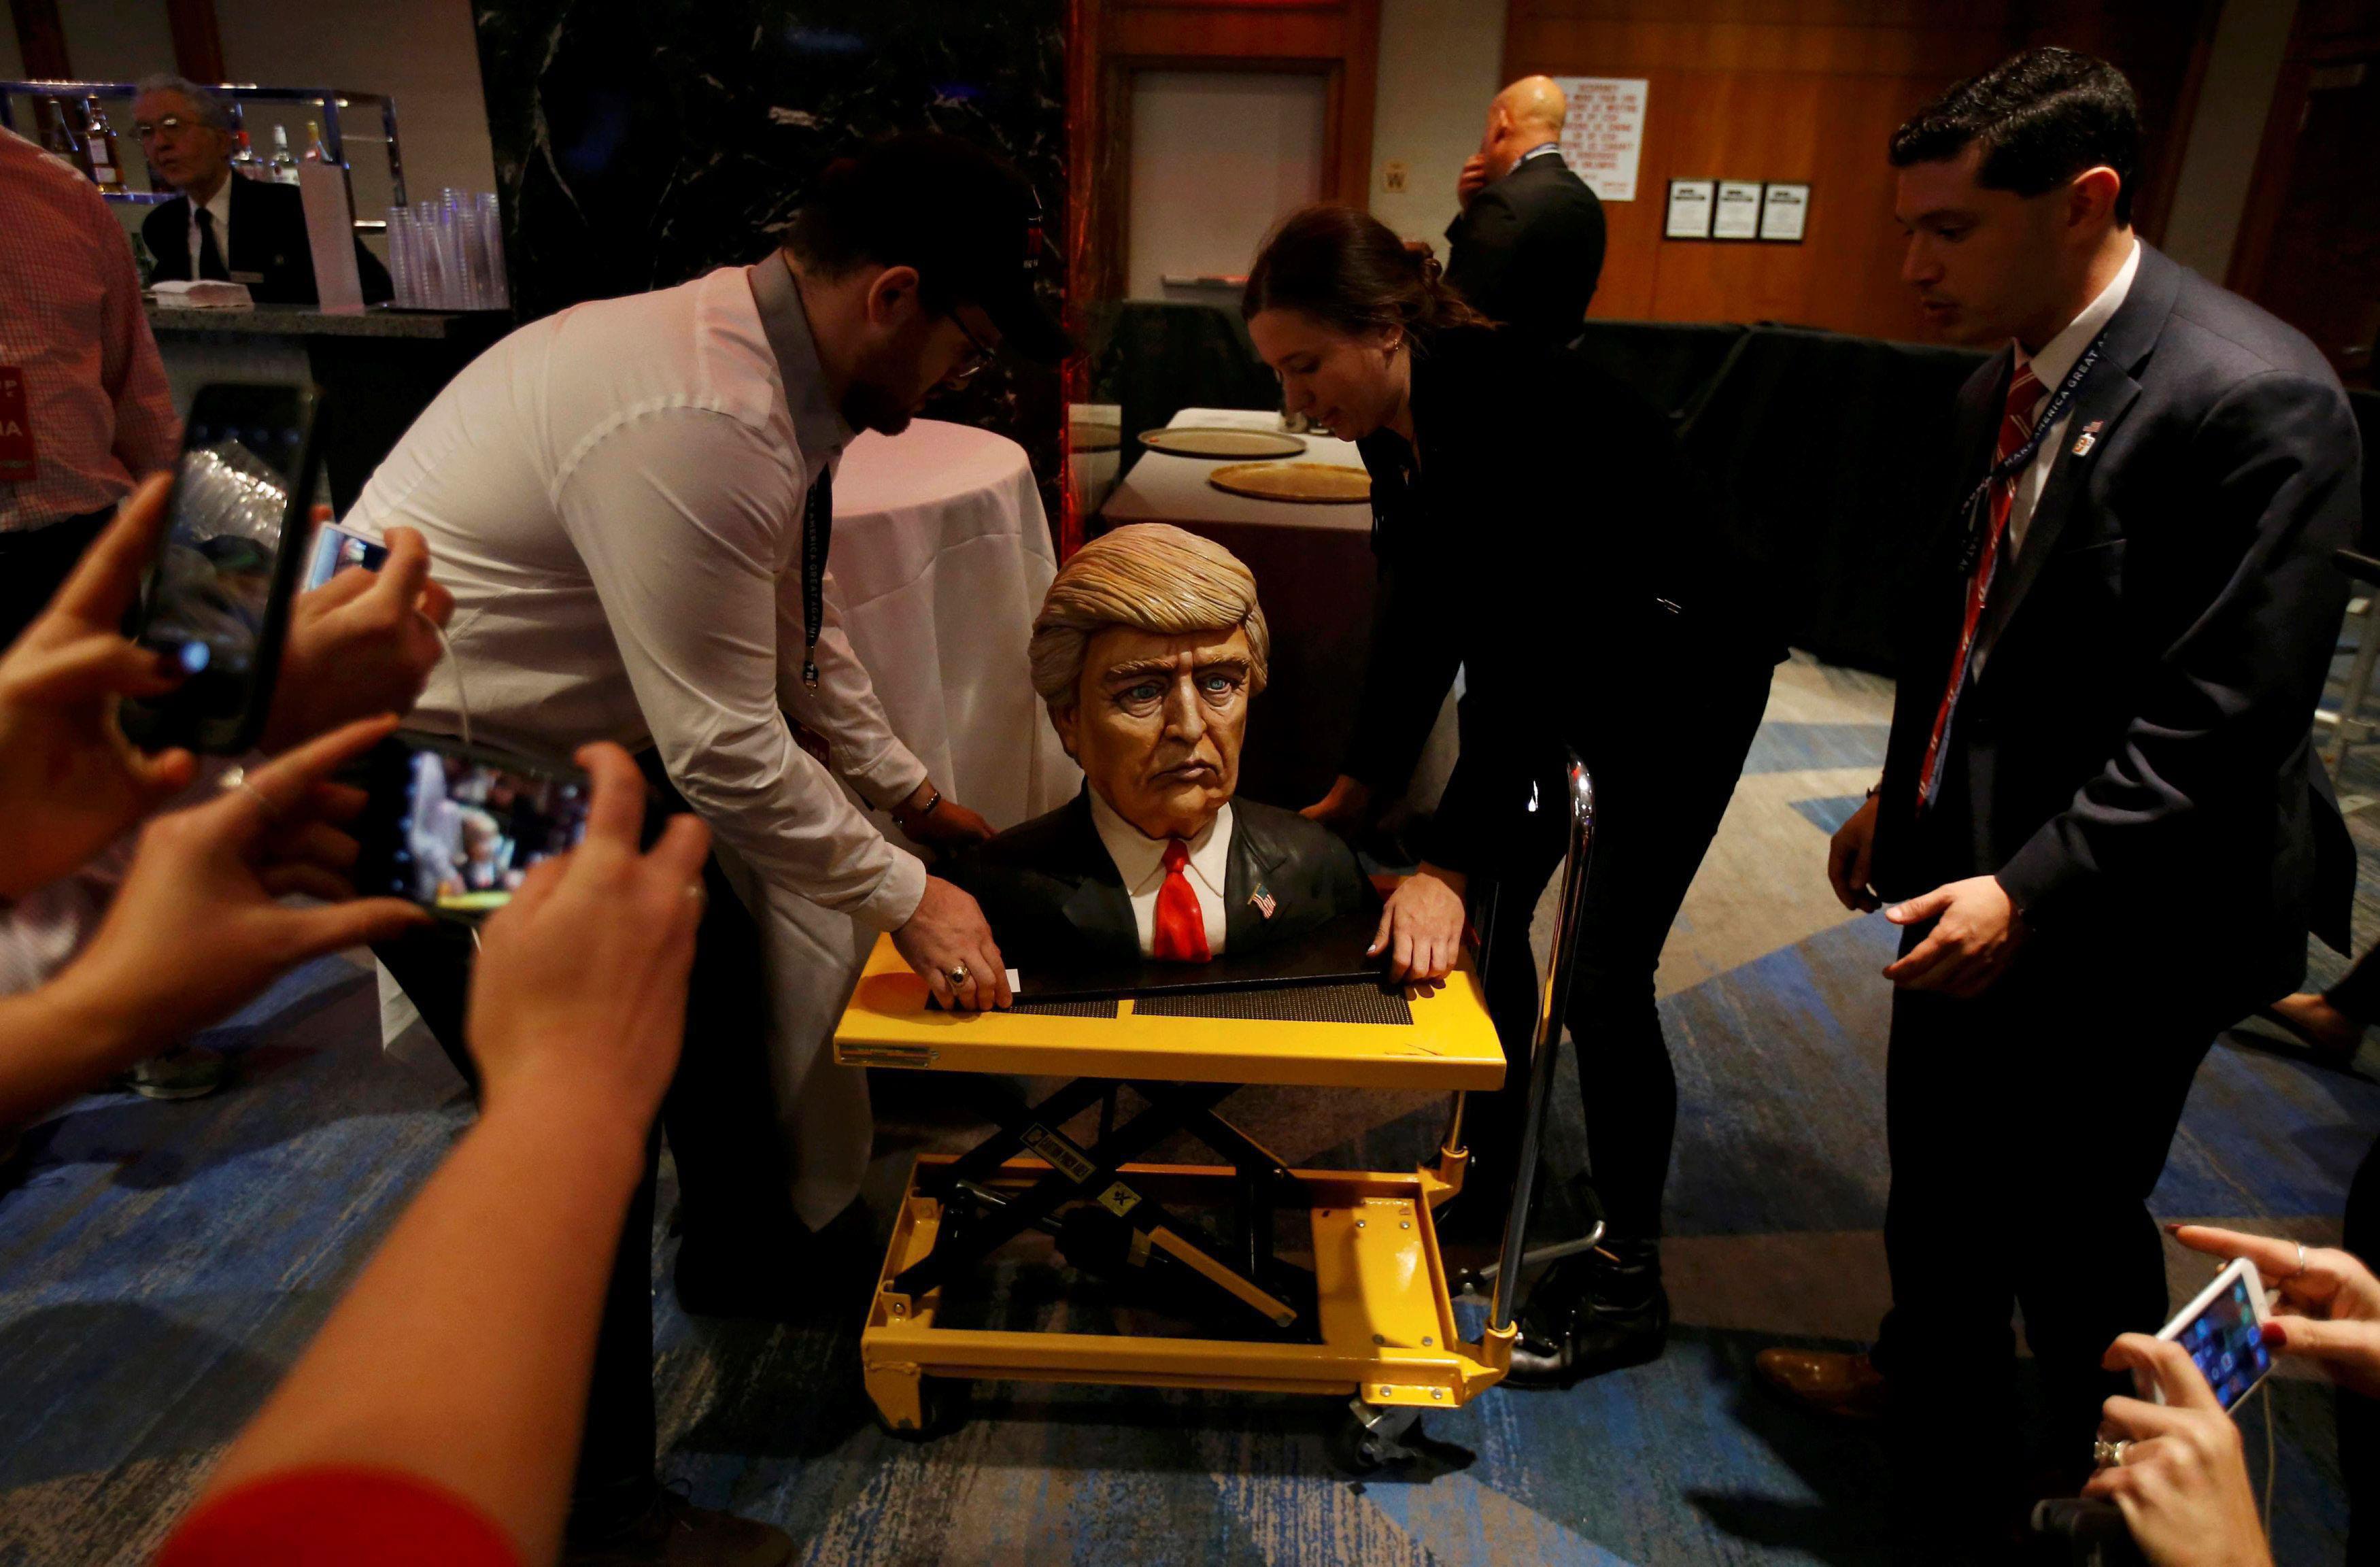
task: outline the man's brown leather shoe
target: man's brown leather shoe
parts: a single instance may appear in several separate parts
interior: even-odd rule
[[[1888,1406],[1888,1386],[1867,1354],[1778,1347],[1761,1350],[1755,1360],[1759,1376],[1767,1386],[1794,1403],[1820,1414],[1869,1422],[1882,1417]]]

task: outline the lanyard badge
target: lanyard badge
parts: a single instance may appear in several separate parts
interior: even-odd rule
[[[2068,417],[2103,353],[2107,331],[2104,330],[2088,345],[2035,419],[2028,439],[2019,449],[1996,463],[1968,496],[1962,507],[1965,538],[1960,559],[1961,577],[1971,577],[1980,560],[1989,525],[1988,497],[1996,485],[2012,480],[2033,463],[2048,433]],[[2073,450],[2076,456],[2087,456],[2105,422],[2095,421],[2088,426]]]

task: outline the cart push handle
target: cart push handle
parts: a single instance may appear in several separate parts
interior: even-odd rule
[[[1556,934],[1534,1043],[1518,1163],[1493,1291],[1488,1330],[1500,1335],[1511,1330],[1516,1289],[1523,1263],[1537,1168],[1564,1019],[1568,1012],[1594,836],[1596,808],[1594,783],[1585,765],[1573,753],[1565,759],[1563,801],[1548,801],[1538,785],[1532,784],[1525,809],[1533,813],[1567,807],[1569,825]]]

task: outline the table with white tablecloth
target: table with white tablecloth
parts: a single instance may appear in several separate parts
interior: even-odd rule
[[[1208,481],[1216,468],[1237,459],[1201,459],[1148,450],[1142,451],[1099,512],[1103,528],[1143,522],[1167,522],[1211,539],[1235,553],[1256,575],[1274,648],[1269,686],[1251,709],[1240,787],[1249,796],[1296,808],[1309,803],[1328,789],[1345,756],[1370,643],[1377,582],[1369,504],[1273,502],[1224,492]],[[1455,740],[1451,698],[1427,746],[1408,796],[1417,807],[1433,807],[1452,764]],[[1281,416],[1270,410],[1184,408],[1168,427],[1282,431]],[[1354,443],[1324,434],[1304,433],[1306,451],[1283,462],[1363,467]]]
[[[1080,783],[1031,688],[1026,650],[1031,623],[1057,566],[1045,513],[1023,447],[1004,437],[965,426],[919,419],[899,437],[860,434],[845,452],[836,473],[834,533],[829,561],[844,628],[872,680],[894,731],[946,794],[1004,829],[1064,803]],[[807,1222],[823,1225],[856,1194],[873,1135],[864,1072],[833,1064],[828,1041],[873,943],[874,933],[788,891],[769,886],[722,851],[730,877],[761,923],[772,1002],[772,1071],[791,1160],[795,1203]],[[889,820],[878,817],[889,837],[905,844]]]

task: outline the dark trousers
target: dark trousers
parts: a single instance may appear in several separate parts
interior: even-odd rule
[[[1647,720],[1585,741],[1583,756],[1596,784],[1597,818],[1567,1026],[1575,1043],[1592,1178],[1615,1238],[1658,1238],[1677,1115],[1677,1084],[1655,1002],[1655,972],[1669,930],[1730,798],[1765,710],[1773,665],[1747,655],[1714,665],[1678,684],[1675,705],[1646,707]],[[1466,1199],[1500,1212],[1515,1172],[1541,990],[1529,939],[1532,913],[1562,862],[1569,833],[1566,806],[1525,814],[1526,780],[1499,793],[1515,807],[1491,840],[1501,845],[1485,881],[1496,902],[1487,959],[1489,1003],[1509,1065],[1504,1087],[1470,1102],[1466,1138],[1473,1155]],[[1535,780],[1541,801],[1567,801],[1558,771]]]
[[[29,529],[0,532],[0,650],[12,643],[46,607],[91,542],[115,516],[111,507]]]
[[[630,1203],[606,1293],[574,1492],[574,1517],[598,1520],[639,1509],[652,1490],[657,1428],[652,1370],[651,1314],[655,1190],[660,1132],[666,1128],[677,1171],[686,1245],[749,1246],[758,1254],[791,1244],[796,1233],[766,1051],[769,1016],[759,929],[713,861],[706,869],[707,902],[690,984],[685,1047],[648,1151],[645,1172]],[[465,928],[443,924],[375,949],[476,1095],[479,1077],[462,1040],[474,945]],[[665,808],[687,808],[648,754],[639,759]]]
[[[2121,1331],[2155,1331],[2168,1310],[2161,1239],[2147,1209],[2198,1066],[2229,1015],[2219,1003],[2171,998],[2168,987],[2127,984],[2120,957],[2034,946],[1982,998],[1963,1001],[1914,990],[1895,993],[1888,1063],[1888,1135],[1892,1175],[1884,1235],[1894,1297],[1875,1353],[1892,1387],[1897,1544],[1902,1561],[1996,1560],[2022,1508],[2053,1483],[2078,1483],[2089,1469],[2101,1402],[2129,1384],[2099,1368],[2103,1353]],[[2039,1375],[2043,1406],[2029,1434],[2020,1412],[2011,1316],[2020,1307]],[[1904,954],[1920,939],[1923,926],[1903,936]]]

